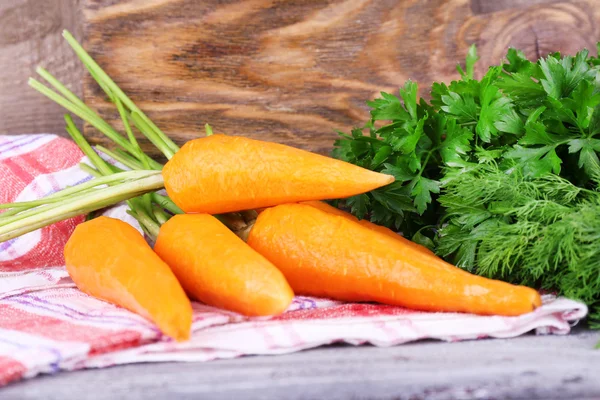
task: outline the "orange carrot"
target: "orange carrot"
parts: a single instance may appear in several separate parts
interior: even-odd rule
[[[347,197],[372,190],[390,183],[394,180],[392,176],[374,172],[345,162],[280,144],[224,135],[213,135],[187,142],[164,167],[162,172],[168,196],[185,212],[216,214],[265,207],[285,203],[312,200],[318,200]]]
[[[316,208],[327,213],[343,217],[358,223],[359,219],[353,215],[338,208],[332,206],[322,201],[306,201],[304,202],[300,202],[300,204],[308,205],[312,207]]]
[[[541,304],[540,297],[535,290],[473,275],[453,266],[430,254],[426,254],[402,242],[364,227],[346,218],[324,212],[316,208],[300,204],[287,204],[270,208],[260,213],[248,236],[248,244],[268,259],[281,270],[296,293],[303,295],[323,296],[346,301],[373,301],[427,311],[466,312],[478,314],[517,315],[529,312]]]
[[[279,314],[286,310],[293,298],[293,292],[282,273],[266,259],[255,251],[213,216],[205,214],[184,214],[174,216],[161,227],[155,246],[155,251],[171,268],[185,289],[192,297],[209,305],[226,309],[250,316],[262,316]]]
[[[405,238],[399,234],[386,227],[375,224],[365,219],[360,220],[353,215],[321,201],[309,201],[300,203],[317,208],[325,212],[343,217],[356,222],[373,231],[379,232],[402,242],[407,245],[411,246],[420,251],[431,254],[435,254],[431,250],[424,246],[420,245]]]
[[[189,300],[170,268],[154,253],[141,234],[130,225],[120,220],[102,216],[78,225],[65,246],[64,253],[68,273],[80,290],[90,295],[128,309],[152,321],[167,335],[181,341],[189,339],[192,320],[192,308]]]

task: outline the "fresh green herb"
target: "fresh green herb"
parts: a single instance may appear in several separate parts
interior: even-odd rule
[[[600,319],[600,252],[595,250],[595,238],[600,235],[600,195],[597,190],[600,173],[600,60],[584,50],[571,57],[555,53],[532,63],[518,50],[510,49],[503,63],[489,68],[479,80],[474,78],[476,50],[473,45],[468,51],[465,68],[457,67],[462,79],[446,84],[432,83],[429,101],[417,98],[417,85],[409,80],[399,91],[399,96],[381,92],[381,97],[369,102],[371,118],[363,127],[352,130],[350,135],[342,133],[335,144],[333,156],[370,169],[395,175],[396,181],[393,185],[341,201],[357,216],[397,229],[414,240],[435,248],[437,253],[465,268],[485,276],[551,289],[582,300],[592,307],[593,314]]]
[[[446,173],[443,193],[438,200],[444,208],[446,222],[439,231],[436,250],[439,255],[451,258],[455,264],[483,276],[550,290],[584,301],[592,308],[592,318],[598,319],[600,307],[600,229],[600,192],[579,187],[555,174],[550,174],[534,179],[527,179],[518,169],[509,175],[494,162],[480,164],[468,171],[453,170]]]

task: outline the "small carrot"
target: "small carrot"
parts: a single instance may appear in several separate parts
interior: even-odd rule
[[[170,268],[154,253],[141,234],[130,225],[120,220],[102,216],[78,225],[69,239],[64,250],[67,271],[79,289],[90,295],[128,309],[152,321],[167,335],[179,341],[187,340],[190,336],[192,317],[191,303]]]
[[[345,162],[284,145],[241,137],[221,135],[212,135],[206,137],[189,141],[167,162],[162,172],[168,196],[185,212],[216,214],[264,207],[293,202],[347,197],[372,190],[390,183],[395,179],[391,176],[371,171]]]
[[[262,316],[279,314],[286,310],[293,298],[293,292],[282,273],[264,257],[255,251],[213,216],[206,214],[181,214],[173,217],[161,227],[155,246],[155,251],[171,268],[187,292],[194,298],[206,304],[226,309],[250,316]]]
[[[463,312],[479,314],[518,315],[532,311],[541,304],[540,296],[535,290],[473,275],[453,266],[434,256],[420,251],[403,242],[373,231],[344,217],[327,213],[310,206],[299,204],[287,204],[270,208],[261,212],[249,233],[248,244],[268,259],[282,271],[297,294],[328,297],[348,301],[373,301],[427,311]]]
[[[321,201],[309,201],[300,203],[317,208],[325,212],[343,217],[356,222],[373,231],[379,232],[402,242],[407,245],[411,246],[420,251],[431,254],[435,254],[431,250],[424,246],[418,244],[405,238],[401,235],[384,226],[375,224],[365,219],[360,220],[353,215]]]

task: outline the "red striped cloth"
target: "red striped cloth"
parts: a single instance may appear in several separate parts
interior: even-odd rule
[[[77,223],[84,217],[77,217],[0,244],[0,385],[44,373],[138,362],[181,361],[204,361],[254,354],[282,354],[336,342],[344,342],[356,345],[367,343],[379,346],[389,346],[427,338],[452,341],[490,337],[513,337],[531,331],[541,334],[567,334],[571,323],[584,317],[587,311],[585,305],[571,300],[544,296],[544,305],[532,313],[518,317],[491,317],[466,314],[417,312],[397,307],[369,304],[354,304],[298,296],[285,314],[272,318],[249,318],[193,302],[194,316],[192,339],[185,343],[176,343],[161,335],[154,325],[138,315],[81,293],[69,278],[63,265],[62,248]],[[86,160],[72,142],[52,135],[24,135],[20,136],[0,136],[0,203],[36,199],[91,178],[78,168],[78,163]],[[124,205],[107,211],[108,215],[123,219],[140,229],[125,212]]]

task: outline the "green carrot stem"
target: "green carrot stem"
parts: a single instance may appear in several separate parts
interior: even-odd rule
[[[0,214],[0,220],[1,222],[3,218],[7,218],[14,215],[19,213],[23,211],[23,209],[21,208],[12,208],[14,209],[10,209],[1,213]]]
[[[28,84],[41,93],[74,114],[87,121],[101,131],[105,134],[118,143],[119,139],[112,136],[120,136],[116,131],[96,114],[87,107],[81,107],[60,94],[55,92],[40,82],[33,78],[29,78]]]
[[[60,201],[54,201],[55,198],[35,200],[34,202],[44,202],[33,209],[33,206],[29,206],[24,210],[17,214],[4,218],[0,218],[0,227],[15,222],[24,218],[33,216],[35,215],[60,206],[65,203],[73,202],[86,196],[91,196],[107,188],[100,188],[93,191],[89,189],[85,190],[80,190],[73,194],[72,195],[59,197]],[[113,187],[129,183],[129,184],[133,184],[141,179],[144,179],[148,176],[155,176],[156,171],[134,171],[139,173],[132,177],[129,175],[130,179],[119,181],[110,181],[106,184]],[[18,208],[22,203],[16,203]],[[118,175],[114,173],[111,177]],[[10,204],[8,208],[13,208]],[[150,191],[151,190],[147,190],[143,193]],[[67,191],[72,188],[67,189],[64,190]],[[81,185],[76,185],[74,188]]]
[[[80,163],[79,166],[83,171],[95,177],[95,178],[99,178],[103,176],[99,171],[89,165],[84,163]]]
[[[45,69],[41,67],[36,67],[36,73],[37,73],[61,93],[65,97],[70,101],[79,107],[91,111],[87,105],[76,95]]]
[[[150,192],[136,198],[130,199],[127,202],[129,209],[133,211],[138,216],[137,220],[142,227],[150,221],[154,222],[153,218],[154,216],[152,209],[152,204],[150,200]]]
[[[12,207],[5,212],[0,215],[0,226],[5,223],[9,216],[16,215],[14,214],[29,212],[33,213],[36,207],[67,201],[67,199],[71,198],[75,196],[79,196],[83,194],[92,192],[99,189],[90,188],[78,192],[70,197],[62,196],[53,197],[49,196],[36,200],[14,203],[12,203]],[[21,217],[25,214],[20,214]]]
[[[111,134],[120,136],[112,127],[101,118],[78,97],[50,73],[39,66],[35,71],[43,78],[63,96],[66,101],[70,101],[74,107],[78,108],[82,114],[86,115],[86,119],[95,120],[95,122],[104,126],[110,130],[112,130]]]
[[[97,150],[103,153],[131,169],[138,170],[142,170],[143,168],[141,164],[134,159],[112,151],[100,145],[96,145]]]
[[[127,114],[127,111],[118,97],[115,97],[114,100],[121,118],[129,140],[133,146],[137,149],[137,152],[133,155],[141,162],[144,169],[150,169],[150,166],[145,155],[141,149],[137,140],[131,128]]]
[[[90,161],[102,175],[111,175],[113,172],[108,163],[101,158],[94,150],[91,146],[85,139],[81,133],[77,128],[69,114],[65,114],[64,118],[67,126],[67,131],[71,137],[83,152],[89,159]]]
[[[126,182],[91,193],[84,194],[54,206],[45,206],[33,215],[24,217],[19,214],[15,215],[18,219],[0,227],[0,242],[5,241],[62,220],[103,208],[148,192],[160,189],[165,185],[160,172],[154,171],[129,171],[137,172],[140,179]]]
[[[159,225],[163,225],[169,218],[169,217],[162,209],[158,207],[154,207],[153,209],[153,213],[156,221],[157,221]]]
[[[80,107],[66,98],[48,88],[35,79],[31,78],[29,80],[29,85],[44,95],[79,117],[88,122],[95,127],[120,146],[130,151],[135,151],[131,144],[107,123],[94,113]]]
[[[20,209],[18,213],[12,215],[4,219],[0,220],[0,228],[10,226],[21,220],[43,214],[60,208],[67,201],[55,201],[56,199],[43,205],[24,210]],[[81,193],[69,199],[69,201],[78,201],[101,191],[98,190],[89,190],[91,191]]]
[[[118,145],[133,154],[137,150],[131,144],[131,143],[122,136],[100,117],[89,109],[83,109],[59,94],[53,91],[36,80],[30,77],[29,81],[29,85],[36,90],[71,112],[89,123]],[[153,169],[158,169],[162,167],[162,165],[146,156],[150,164]]]
[[[131,169],[141,169],[146,170],[153,169],[155,168],[149,167],[145,167],[145,166],[141,164],[143,163],[125,151],[121,149],[115,149],[114,152],[115,153],[121,157],[127,159],[131,165],[137,165],[137,167]],[[161,168],[157,169],[160,170]]]
[[[153,220],[149,216],[142,212],[137,209],[132,209],[127,211],[127,213],[135,218],[140,224],[145,233],[154,241],[155,241],[159,234],[160,226]]]
[[[206,136],[210,136],[213,135],[213,131],[211,126],[207,123],[205,125]]]
[[[172,149],[170,149],[166,143],[158,136],[141,116],[141,115],[136,112],[131,112],[131,118],[134,124],[152,143],[155,146],[164,154],[167,159],[171,159],[175,153]]]
[[[126,171],[94,179],[88,181],[62,190],[54,193],[42,199],[33,201],[34,202],[40,202],[57,197],[66,198],[72,195],[76,195],[91,188],[96,188],[100,186],[124,182],[130,182],[142,178],[156,174],[159,171]],[[30,207],[31,201],[27,201],[25,202],[19,202],[0,204],[0,209],[10,209],[23,206],[26,208]]]
[[[139,202],[140,206],[142,207],[145,213],[149,218],[153,218],[154,216],[152,203],[151,199],[151,195],[152,194],[148,193],[140,197]]]
[[[184,213],[169,197],[163,196],[155,192],[154,191],[151,195],[154,202],[160,205],[160,206],[174,214],[182,214]]]
[[[84,65],[92,77],[97,83],[105,93],[111,102],[115,103],[115,99],[117,98],[112,92],[110,89],[97,74],[94,70],[90,68],[90,66],[84,63]]]
[[[67,130],[73,139],[84,153],[103,175],[112,175],[118,168],[110,165],[106,162],[93,150],[91,146],[77,129],[69,115],[65,115],[65,120],[67,124]],[[144,212],[148,217],[153,216],[152,204],[150,194],[144,194],[138,199],[131,199],[126,202],[131,209],[135,209],[138,206],[142,208]],[[142,225],[148,220],[147,218],[143,218],[137,221]],[[142,213],[136,213],[143,217]]]
[[[135,104],[116,84],[102,69],[83,48],[71,34],[71,33],[64,29],[63,36],[75,52],[88,69],[93,71],[93,76],[97,81],[101,81],[109,88],[112,93],[122,101],[124,105],[132,111],[137,112],[149,126],[155,134],[157,134],[173,153],[178,151],[179,147],[158,128]]]

